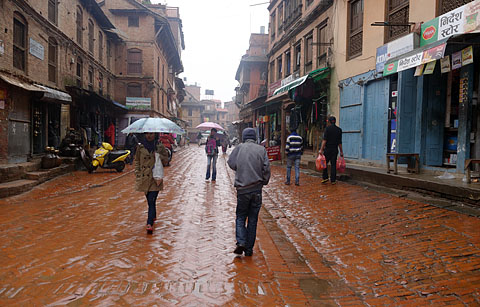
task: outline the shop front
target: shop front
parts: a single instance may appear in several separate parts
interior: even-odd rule
[[[330,68],[321,68],[310,73],[300,78],[294,80],[280,87],[273,92],[273,96],[267,99],[267,107],[271,104],[271,111],[269,117],[272,123],[270,128],[271,132],[269,140],[278,144],[280,136],[281,152],[284,157],[285,143],[286,139],[290,131],[295,130],[303,138],[304,144],[304,150],[311,151],[318,151],[320,147],[322,131],[325,129],[328,110],[328,91],[330,79],[329,76],[330,72]]]
[[[430,168],[439,167],[459,173],[464,173],[465,159],[480,158],[480,142],[478,130],[480,119],[480,114],[477,101],[478,97],[480,74],[480,63],[474,60],[480,57],[480,34],[476,33],[480,28],[480,1],[474,1],[424,24],[422,30],[420,47],[410,52],[388,61],[385,66],[383,76],[398,79],[398,99],[396,139],[397,150],[401,153],[419,153],[423,165]]]

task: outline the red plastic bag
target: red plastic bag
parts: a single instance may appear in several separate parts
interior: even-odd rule
[[[324,155],[319,154],[316,159],[316,167],[317,171],[320,171],[326,168],[327,168],[326,160]]]
[[[339,172],[342,173],[344,172],[346,168],[346,164],[344,159],[341,155],[337,160],[336,167]]]

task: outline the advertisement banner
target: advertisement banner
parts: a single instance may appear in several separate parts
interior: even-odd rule
[[[462,58],[461,51],[457,52],[452,54],[452,70],[458,69],[462,67]]]
[[[383,74],[385,76],[415,67],[416,67],[422,64],[426,64],[439,59],[443,58],[446,46],[444,42],[443,44],[424,50],[420,50],[413,54],[408,55],[392,63],[388,63],[385,67]]]
[[[448,55],[446,56],[440,60],[441,68],[441,73],[445,73],[450,72],[451,68],[450,63],[450,56]]]
[[[480,0],[476,0],[469,3],[456,9],[446,13],[434,19],[424,23],[421,28],[421,36],[420,47],[455,35],[476,32],[480,32]]]
[[[432,62],[427,63],[424,71],[424,75],[428,75],[433,74],[436,64],[436,61],[432,61]]]
[[[151,108],[151,98],[137,97],[126,97],[126,106],[128,109],[145,110],[150,110]]]
[[[383,72],[385,63],[392,58],[396,57],[409,52],[413,50],[418,47],[419,41],[418,34],[414,33],[410,33],[410,34],[388,43],[382,46],[377,48],[376,57],[376,72]]]
[[[422,75],[423,73],[423,69],[424,71],[425,64],[422,64],[418,66],[417,65],[414,75],[415,76],[417,77]]]
[[[462,50],[462,66],[464,66],[473,63],[473,47],[471,46],[468,47]]]
[[[267,155],[269,159],[269,161],[272,161],[281,160],[280,150],[280,146],[273,146],[266,148],[267,152]]]

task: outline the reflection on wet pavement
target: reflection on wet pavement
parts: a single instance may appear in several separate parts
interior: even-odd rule
[[[320,184],[320,178],[301,173],[301,187],[284,185],[285,168],[278,166],[272,167],[272,181],[264,190],[264,202],[253,257],[234,257],[233,250],[235,244],[234,225],[236,197],[233,185],[234,173],[226,167],[227,156],[219,156],[217,182],[204,181],[206,162],[203,148],[192,146],[175,153],[172,166],[166,168],[165,190],[160,193],[157,203],[157,219],[154,235],[146,235],[145,228],[147,206],[144,194],[134,191],[134,177],[131,165],[121,174],[104,170],[90,174],[80,171],[57,178],[21,195],[0,200],[0,305],[148,305],[167,306],[172,305],[293,306],[298,305],[339,306],[444,305],[451,304],[478,305],[480,274],[478,219],[457,213],[340,183],[335,186]]]

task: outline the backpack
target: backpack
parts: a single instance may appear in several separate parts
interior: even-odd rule
[[[209,138],[208,140],[205,148],[207,155],[211,156],[216,154],[217,147],[216,146],[216,140],[213,138]]]

